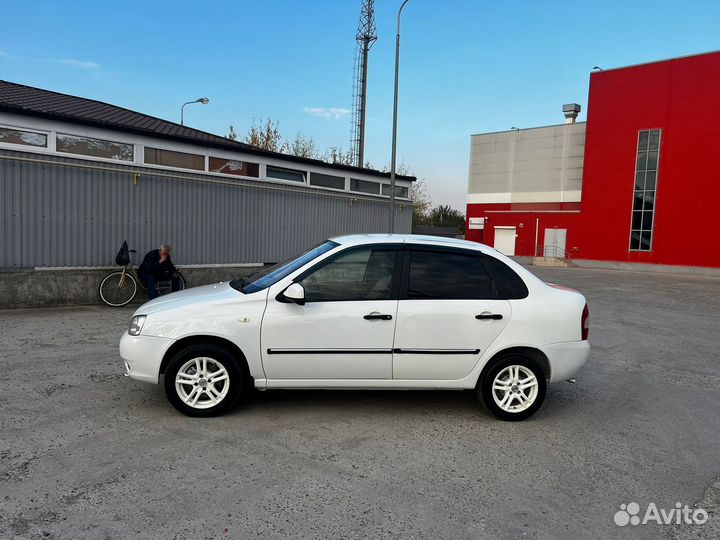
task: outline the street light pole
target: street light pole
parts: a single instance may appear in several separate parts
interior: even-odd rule
[[[394,102],[393,113],[392,148],[391,158],[390,185],[390,217],[389,230],[390,234],[394,233],[395,223],[395,199],[396,167],[397,120],[398,102],[399,55],[400,53],[400,26],[401,16],[403,9],[409,0],[404,0],[399,9],[397,19],[396,49],[395,60]]]
[[[209,99],[205,97],[196,100],[190,101],[183,104],[181,108],[181,126],[185,125],[184,124],[184,107],[189,104],[198,103],[205,104],[209,103]]]

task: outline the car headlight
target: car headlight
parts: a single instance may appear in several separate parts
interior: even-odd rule
[[[136,336],[140,335],[142,329],[146,319],[146,315],[141,315],[137,316],[133,316],[130,322],[128,333],[132,336]]]

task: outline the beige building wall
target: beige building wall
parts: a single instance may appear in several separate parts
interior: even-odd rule
[[[472,135],[468,187],[468,203],[580,202],[581,198],[582,176],[586,122],[484,134]]]

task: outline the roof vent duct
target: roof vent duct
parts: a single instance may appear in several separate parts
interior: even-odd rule
[[[574,124],[581,110],[581,106],[575,102],[570,104],[565,104],[562,106],[562,110],[565,116],[567,124]]]

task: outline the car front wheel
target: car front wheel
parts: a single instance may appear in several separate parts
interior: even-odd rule
[[[173,406],[179,411],[189,416],[200,417],[216,416],[229,410],[237,401],[240,396],[242,383],[242,375],[232,354],[222,347],[212,344],[195,344],[178,351],[169,362],[165,375],[164,384],[167,397]]]
[[[544,373],[534,361],[523,356],[513,355],[502,359],[489,370],[478,388],[478,395],[489,411],[502,420],[515,421],[523,420],[533,415],[540,407],[545,398],[547,382]]]

